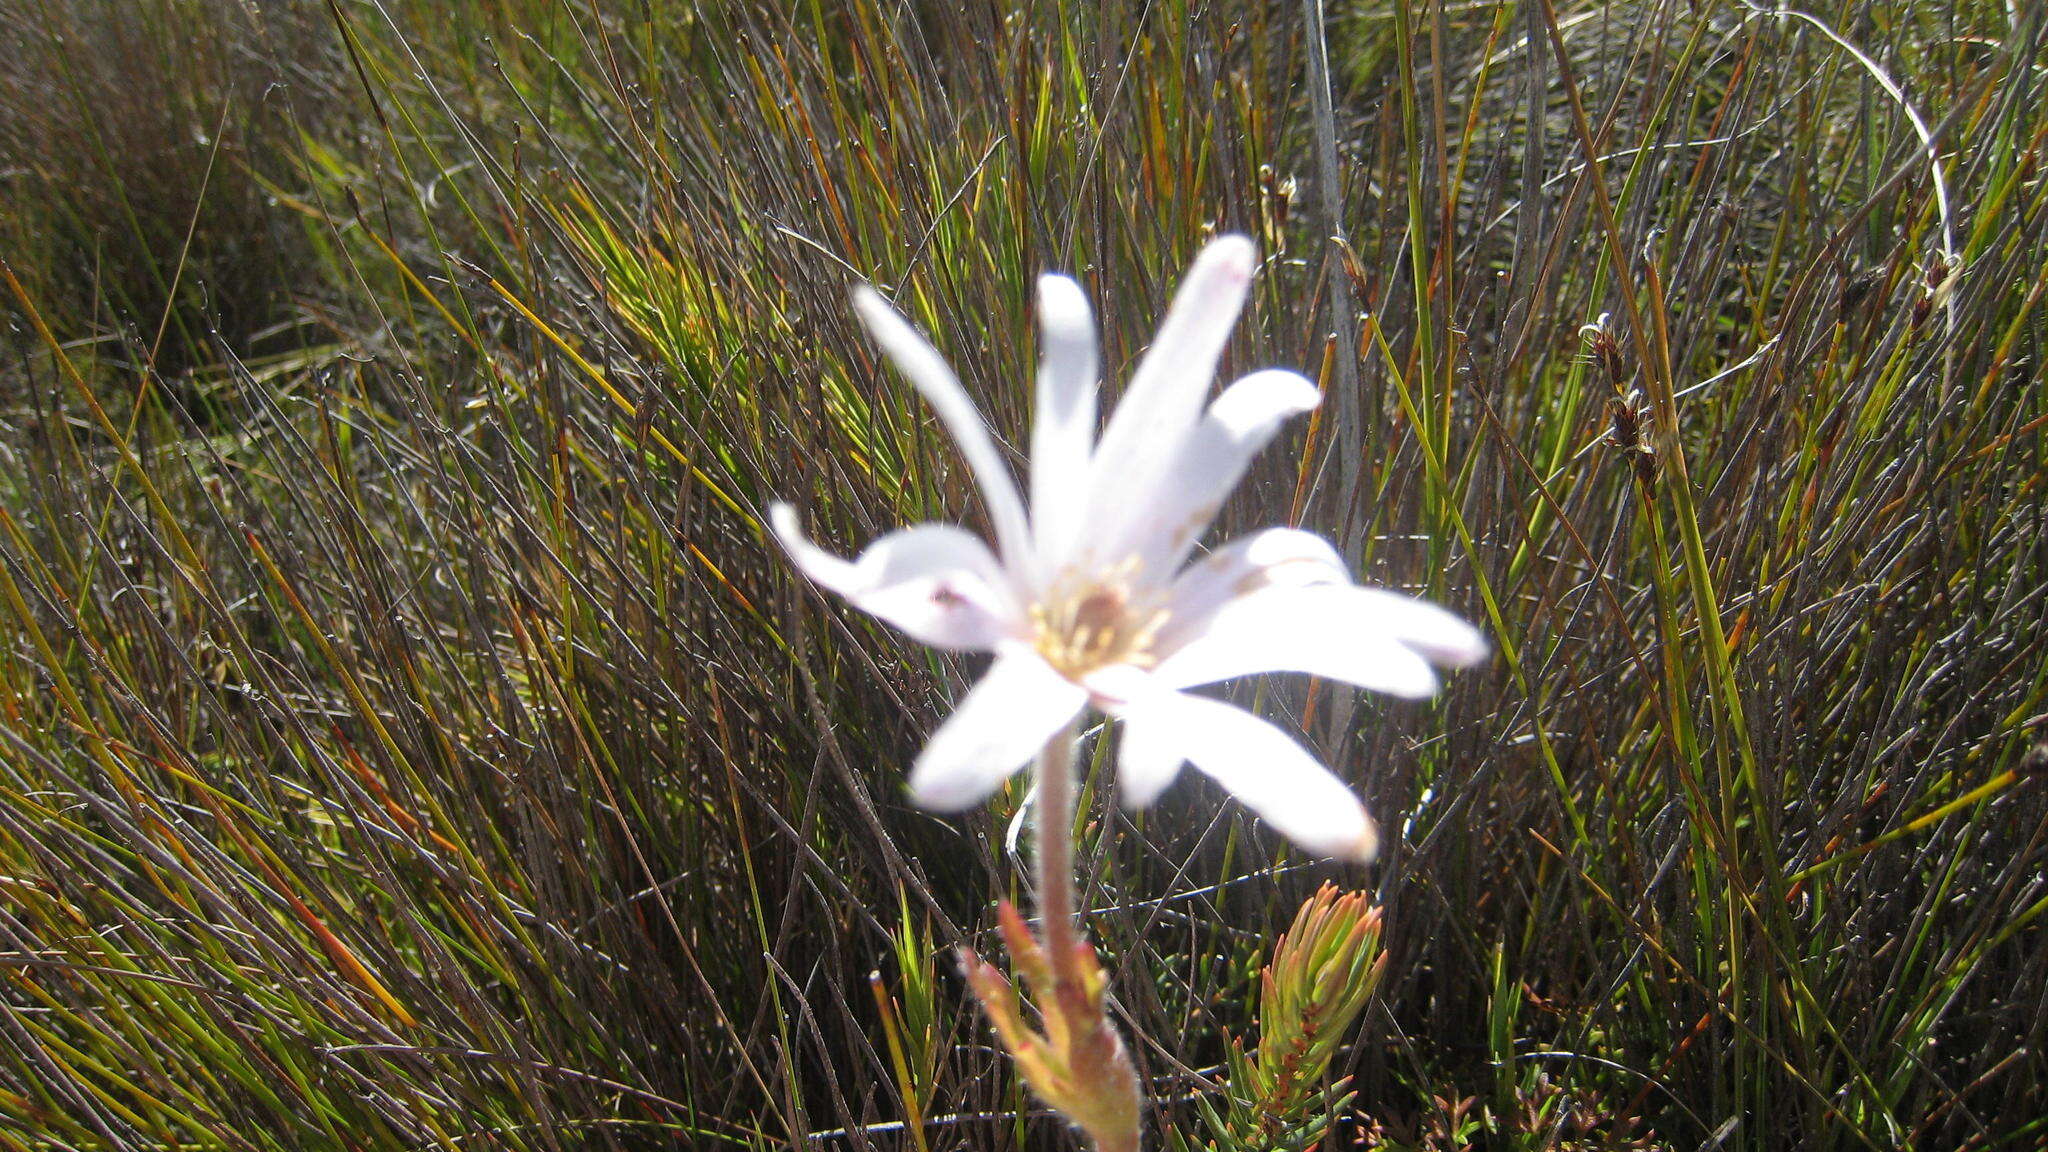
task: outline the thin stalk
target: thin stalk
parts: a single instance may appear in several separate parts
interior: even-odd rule
[[[1032,941],[1018,919],[1014,934],[1007,931],[1013,960],[1029,973],[1047,1000],[1040,1004],[1046,1035],[1028,1037],[1011,1015],[1006,1043],[1037,1091],[1086,1134],[1097,1152],[1139,1152],[1143,1095],[1136,1073],[1107,1013],[1103,997],[1106,977],[1091,948],[1082,939],[1077,925],[1073,879],[1073,834],[1076,725],[1068,723],[1046,744],[1037,761],[1038,808],[1034,834],[1038,905],[1042,926],[1042,944]],[[993,1016],[1009,995],[981,995]],[[1004,1031],[1004,1019],[997,1017],[998,1031]]]
[[[1071,721],[1050,740],[1037,759],[1037,812],[1034,824],[1034,849],[1038,902],[1046,948],[1051,958],[1059,1000],[1077,1002],[1083,991],[1074,963],[1078,940],[1073,878],[1073,833],[1074,749],[1078,733]]]

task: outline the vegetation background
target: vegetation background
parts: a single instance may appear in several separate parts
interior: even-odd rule
[[[2048,1140],[2048,751],[2048,509],[2044,7],[2030,3],[1813,0],[1795,10],[1729,0],[1104,4],[530,0],[3,0],[0,37],[0,1149],[1058,1148],[1068,1138],[1025,1100],[966,1003],[951,948],[987,939],[1018,874],[1006,837],[1018,795],[965,819],[932,819],[901,799],[902,768],[969,673],[814,595],[762,537],[764,502],[791,497],[841,549],[910,519],[978,516],[964,469],[849,316],[848,284],[872,279],[937,339],[1011,444],[1026,429],[1032,275],[1072,269],[1099,304],[1109,380],[1124,378],[1188,256],[1217,228],[1255,235],[1266,260],[1229,366],[1302,365],[1330,400],[1255,472],[1227,523],[1299,522],[1337,537],[1365,578],[1442,600],[1486,626],[1499,657],[1425,708],[1285,682],[1259,692],[1368,794],[1390,843],[1372,870],[1305,861],[1194,780],[1132,819],[1099,766],[1083,810],[1084,893],[1166,1140],[1229,1144],[1213,1120],[1273,939],[1321,882],[1369,889],[1384,909],[1385,973],[1334,1062],[1353,1092],[1328,1140],[1416,1148],[2022,1149]]]

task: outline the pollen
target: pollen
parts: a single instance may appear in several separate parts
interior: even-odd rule
[[[1039,653],[1061,674],[1076,680],[1092,671],[1115,664],[1131,664],[1147,668],[1157,661],[1150,650],[1169,613],[1133,597],[1129,581],[1137,566],[1134,561],[1105,574],[1093,574],[1085,580],[1060,580],[1030,611]]]

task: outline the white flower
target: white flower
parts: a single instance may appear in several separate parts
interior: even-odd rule
[[[1483,658],[1487,647],[1476,629],[1438,607],[1391,591],[1354,585],[1337,552],[1319,536],[1285,527],[1256,532],[1188,563],[1193,547],[1249,464],[1285,420],[1318,404],[1317,387],[1295,372],[1269,369],[1241,378],[1202,408],[1221,353],[1244,301],[1256,259],[1249,239],[1226,235],[1200,253],[1099,441],[1095,441],[1097,375],[1095,324],[1081,287],[1066,276],[1044,275],[1037,286],[1042,334],[1028,511],[984,421],[941,356],[868,286],[853,301],[874,337],[944,422],[972,469],[989,509],[997,549],[958,527],[931,523],[888,533],[849,563],[806,540],[789,505],[771,508],[773,531],[809,578],[928,645],[995,653],[994,663],[917,757],[908,785],[915,801],[933,809],[958,810],[983,800],[1090,704],[1123,722],[1119,795],[1133,808],[1151,803],[1189,762],[1302,847],[1321,855],[1367,859],[1377,848],[1372,822],[1351,790],[1288,735],[1244,710],[1187,690],[1257,672],[1301,672],[1411,698],[1429,697],[1438,686],[1430,662],[1463,666]]]

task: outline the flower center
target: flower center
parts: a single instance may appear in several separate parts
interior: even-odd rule
[[[1110,664],[1129,664],[1148,667],[1156,661],[1149,649],[1168,616],[1167,611],[1136,602],[1121,570],[1102,576],[1091,576],[1085,583],[1060,582],[1030,610],[1039,653],[1057,671],[1073,681]]]

